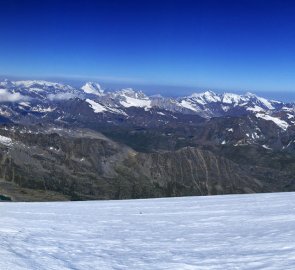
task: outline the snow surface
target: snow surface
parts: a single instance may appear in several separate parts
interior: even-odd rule
[[[69,269],[168,269],[281,269],[294,269],[295,261],[295,193],[277,193],[272,194],[240,195],[174,198],[142,200],[75,202],[43,203],[0,203],[1,222],[0,231],[0,269],[31,269],[56,269],[60,270]]]

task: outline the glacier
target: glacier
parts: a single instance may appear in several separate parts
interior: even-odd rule
[[[157,269],[294,269],[295,261],[295,193],[209,196],[207,197],[191,197],[137,200],[39,203],[22,203],[0,202],[1,219],[0,234],[0,269],[31,269]]]

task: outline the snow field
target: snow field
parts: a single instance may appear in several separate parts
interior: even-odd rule
[[[295,261],[295,193],[277,193],[271,194],[239,195],[173,198],[141,200],[74,202],[40,203],[0,203],[1,224],[0,229],[0,270],[40,269],[165,269],[294,269]]]

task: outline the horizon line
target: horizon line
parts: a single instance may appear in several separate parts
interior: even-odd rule
[[[191,95],[195,93],[203,93],[207,91],[211,91],[217,94],[228,93],[237,94],[235,93],[242,94],[252,93],[263,94],[275,94],[279,93],[294,94],[295,97],[295,90],[255,90],[247,88],[235,87],[230,87],[226,89],[225,87],[220,88],[216,87],[201,86],[193,85],[177,84],[157,83],[153,83],[149,81],[137,81],[127,80],[120,81],[118,77],[116,78],[119,80],[110,80],[115,77],[84,76],[56,76],[52,75],[44,76],[22,76],[16,75],[0,74],[0,81],[4,81],[6,79],[12,81],[31,81],[35,80],[52,82],[64,84],[67,84],[71,86],[78,87],[77,84],[81,87],[88,82],[92,82],[97,83],[101,85],[106,85],[103,87],[107,90],[110,89],[114,91],[118,90],[118,86],[120,89],[129,88],[139,88],[138,90],[151,92],[150,90],[155,88],[162,88],[162,90],[158,89],[159,91],[152,94],[151,96],[159,94],[166,96],[181,96],[180,94],[174,95],[176,94],[168,93],[167,89],[171,88],[178,89],[178,90],[182,89],[185,95]],[[148,91],[147,88],[150,88]]]

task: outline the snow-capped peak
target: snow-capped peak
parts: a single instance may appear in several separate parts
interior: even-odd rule
[[[92,94],[100,96],[104,93],[102,92],[104,92],[99,84],[94,82],[87,82],[86,84],[81,87],[81,88],[84,92],[88,94]]]
[[[257,94],[256,96],[255,94],[250,92],[245,92],[247,93],[243,96],[250,98],[257,98]]]
[[[194,98],[203,98],[209,100],[207,101],[212,101],[219,100],[219,96],[214,92],[210,90],[207,90],[207,91],[199,93],[194,93],[189,96],[189,97]]]
[[[148,99],[148,98],[143,92],[139,90],[135,90],[132,88],[124,88],[117,92],[117,94],[124,96],[132,97],[133,98],[144,99]]]
[[[194,93],[190,96],[184,97],[178,99],[179,106],[189,110],[197,113],[204,117],[211,118],[209,117],[222,115],[226,113],[232,114],[237,113],[239,114],[245,110],[248,112],[263,112],[270,111],[278,109],[282,106],[282,103],[277,101],[269,100],[248,92],[246,94],[242,95],[232,93],[228,93],[218,94],[211,91],[208,91],[200,93]]]
[[[235,105],[239,103],[243,100],[243,97],[241,95],[230,93],[225,93],[223,94],[221,99],[223,103],[229,104],[233,104]]]
[[[214,91],[209,90],[202,93],[194,93],[187,98],[189,98],[194,100],[203,105],[207,103],[215,102],[219,102],[221,101],[220,96],[213,92]]]
[[[266,109],[271,110],[275,109],[273,105],[271,104],[274,103],[278,104],[281,102],[271,101],[270,101],[264,98],[258,96],[252,93],[248,92],[245,95],[245,97],[249,100],[256,102],[259,105],[265,108]]]
[[[52,82],[41,80],[26,80],[22,81],[14,81],[12,82],[15,86],[20,87],[28,88],[35,87],[50,87],[67,90],[72,89],[73,89],[71,86],[58,83],[54,82]]]
[[[149,97],[145,95],[142,91],[137,91],[131,88],[125,88],[118,91],[113,94],[116,99],[118,99],[120,104],[125,107],[141,107],[150,108],[151,106],[151,101]]]

